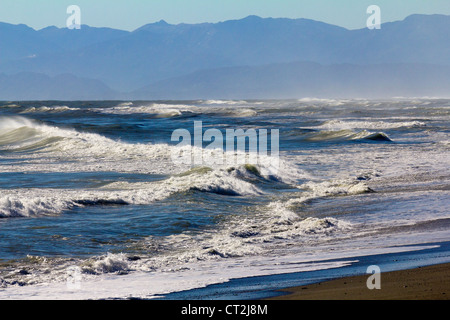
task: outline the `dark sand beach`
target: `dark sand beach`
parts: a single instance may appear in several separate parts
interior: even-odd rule
[[[380,274],[381,285],[381,289],[368,289],[366,282],[369,276],[365,275],[343,278],[280,290],[286,294],[277,297],[269,298],[269,300],[450,300],[450,265],[449,263],[383,273]]]

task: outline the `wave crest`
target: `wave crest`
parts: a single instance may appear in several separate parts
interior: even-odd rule
[[[370,132],[365,130],[357,132],[350,130],[341,130],[337,131],[320,131],[306,134],[306,141],[342,141],[363,140],[378,141],[392,142],[391,138],[387,134],[383,132]]]

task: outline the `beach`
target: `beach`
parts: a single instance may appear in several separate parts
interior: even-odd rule
[[[368,289],[366,283],[368,279],[368,275],[348,277],[313,284],[304,286],[300,286],[279,290],[286,294],[268,299],[271,300],[449,300],[450,276],[450,263],[403,270],[381,273],[381,289]]]

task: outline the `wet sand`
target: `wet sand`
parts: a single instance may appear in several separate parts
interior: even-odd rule
[[[405,270],[380,273],[380,289],[368,289],[367,281],[371,274],[359,276],[349,277],[308,285],[278,290],[287,294],[267,299],[270,300],[450,300],[450,263],[448,264],[441,264]]]

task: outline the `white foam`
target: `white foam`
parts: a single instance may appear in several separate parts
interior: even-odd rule
[[[421,127],[426,126],[426,123],[419,121],[407,121],[393,122],[366,120],[368,121],[351,120],[335,119],[333,120],[329,120],[318,126],[310,127],[308,128],[315,129],[323,129],[331,131],[348,130],[361,129],[374,130],[378,130],[393,129],[405,127]]]
[[[233,101],[211,100],[203,103],[208,106],[196,105],[170,104],[158,103],[152,103],[148,105],[135,105],[132,103],[128,103],[120,104],[114,107],[104,108],[92,108],[91,111],[109,114],[125,115],[128,114],[151,114],[161,118],[168,117],[168,118],[182,115],[188,113],[208,113],[219,114],[234,117],[249,117],[256,116],[259,112],[252,107],[248,107],[248,103],[244,101]],[[252,103],[252,105],[256,105],[259,103]]]
[[[317,98],[311,97],[306,97],[304,98],[298,99],[299,102],[306,103],[318,103],[330,105],[334,106],[338,106],[344,104],[344,103],[349,101],[350,100],[336,99]]]
[[[205,287],[212,284],[225,283],[233,279],[249,277],[331,269],[349,266],[358,261],[359,256],[415,251],[436,248],[435,245],[419,245],[412,247],[388,246],[385,241],[384,246],[375,241],[368,244],[360,243],[357,251],[338,246],[332,252],[328,246],[305,248],[300,252],[283,255],[277,255],[253,256],[249,259],[241,259],[237,262],[232,260],[220,260],[198,261],[186,264],[183,270],[150,271],[145,272],[139,271],[124,275],[120,275],[108,273],[94,276],[88,273],[83,273],[76,286],[68,286],[69,275],[66,270],[71,266],[62,269],[59,281],[19,287],[11,286],[0,289],[0,298],[16,300],[64,300],[145,298],[149,299],[175,292]],[[121,261],[121,256],[110,255],[109,259]],[[133,268],[129,264],[128,269]]]
[[[341,195],[353,195],[366,193],[371,192],[371,190],[368,185],[364,182],[349,180],[334,180],[330,181],[317,182],[311,181],[302,184],[297,188],[304,189],[309,192],[309,196],[314,197],[338,196]]]
[[[350,265],[352,261],[319,262],[313,263],[308,262],[282,265],[266,265],[258,259],[254,259],[252,263],[247,263],[241,266],[227,263],[199,262],[195,265],[178,272],[170,270],[163,272],[137,272],[127,275],[106,274],[93,277],[83,275],[77,286],[68,286],[68,274],[62,276],[61,281],[21,287],[19,291],[14,287],[9,287],[0,290],[0,297],[4,299],[25,300],[64,300],[105,299],[116,298],[120,299],[135,298],[145,298],[149,299],[170,293],[204,287],[208,285],[227,282],[232,279],[247,276],[260,276],[293,272],[330,269]]]
[[[2,116],[4,117],[0,117],[0,133],[4,133],[10,131],[23,127],[33,127],[35,124],[35,122],[26,118],[22,117],[14,116],[7,116],[9,117]]]
[[[82,268],[81,266],[81,271],[85,273],[91,274],[120,273],[130,271],[129,261],[126,255],[122,253],[116,254],[109,253],[105,256],[96,258],[89,259],[88,261],[84,262]]]
[[[52,106],[50,107],[44,106],[40,107],[30,107],[20,112],[21,114],[32,113],[57,113],[71,111],[76,111],[81,110],[80,108],[76,108],[65,106]]]
[[[2,191],[2,196],[0,196],[0,217],[20,217],[41,216],[58,214],[74,206],[73,202],[69,200],[61,199],[57,197],[46,196],[42,197],[29,195],[27,196],[26,190],[20,191]]]
[[[160,117],[172,117],[179,116],[186,112],[198,112],[199,108],[195,106],[190,105],[168,104],[160,104],[154,103],[149,105],[145,105],[135,106],[131,103],[126,103],[113,107],[109,108],[105,108],[91,109],[91,110],[103,113],[110,114],[124,115],[127,114],[154,114]]]
[[[236,117],[252,117],[257,115],[259,113],[255,110],[250,108],[240,108],[238,109],[226,110],[226,113],[229,115]]]
[[[236,105],[245,104],[248,102],[241,100],[207,100],[203,102],[205,103],[203,104],[207,104],[226,105]]]

